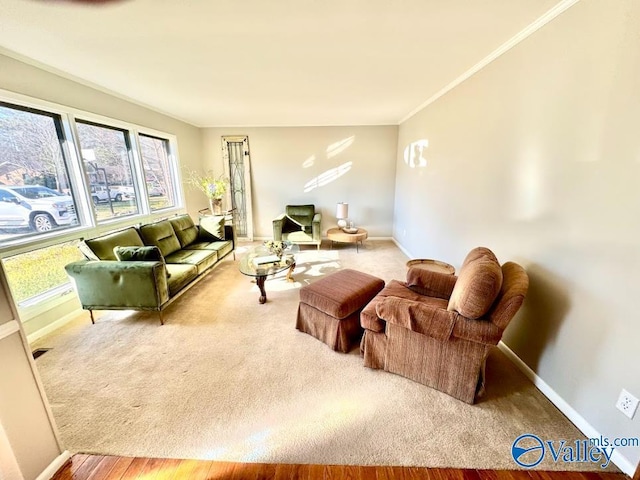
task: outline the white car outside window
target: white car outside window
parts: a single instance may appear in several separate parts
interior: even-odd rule
[[[27,186],[0,186],[0,229],[17,229],[30,228],[37,232],[46,232],[61,226],[74,225],[78,223],[73,200],[71,196],[62,194],[54,190],[41,186],[29,185]]]

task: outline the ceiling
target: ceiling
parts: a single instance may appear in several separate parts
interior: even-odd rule
[[[376,125],[395,124],[474,65],[552,8],[559,0],[141,0],[99,1],[91,5],[61,0],[0,0],[0,46],[7,54],[26,57],[36,64],[200,127],[231,126]]]

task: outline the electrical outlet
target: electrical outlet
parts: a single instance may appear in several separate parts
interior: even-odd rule
[[[638,406],[639,400],[623,388],[616,404],[616,408],[617,408],[629,418],[632,419],[636,412]]]

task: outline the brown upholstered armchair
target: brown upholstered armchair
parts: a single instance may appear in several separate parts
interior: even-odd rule
[[[522,267],[510,261],[501,266],[495,256],[488,248],[478,247],[468,254],[457,276],[433,272],[414,267],[409,269],[406,282],[392,280],[361,313],[361,324],[365,331],[361,346],[365,366],[398,374],[441,391],[470,404],[484,392],[484,367],[490,348],[498,343],[505,328],[523,303],[528,287],[528,276]]]
[[[287,205],[284,214],[279,215],[273,222],[273,232],[274,240],[279,241],[287,241],[298,244],[309,244],[316,245],[319,250],[321,242],[321,214],[315,212],[315,206],[311,204],[309,205]]]

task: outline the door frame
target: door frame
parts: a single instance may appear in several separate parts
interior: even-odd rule
[[[233,204],[231,197],[232,186],[229,165],[229,154],[228,143],[232,143],[243,142],[243,154],[245,197],[246,218],[247,226],[247,232],[246,236],[241,237],[253,242],[254,236],[254,227],[253,222],[252,199],[251,172],[249,142],[248,144],[248,136],[244,135],[221,136],[222,148],[222,155],[224,172],[230,183],[230,187],[227,193],[226,201],[232,208]],[[234,213],[234,218],[237,216]]]

